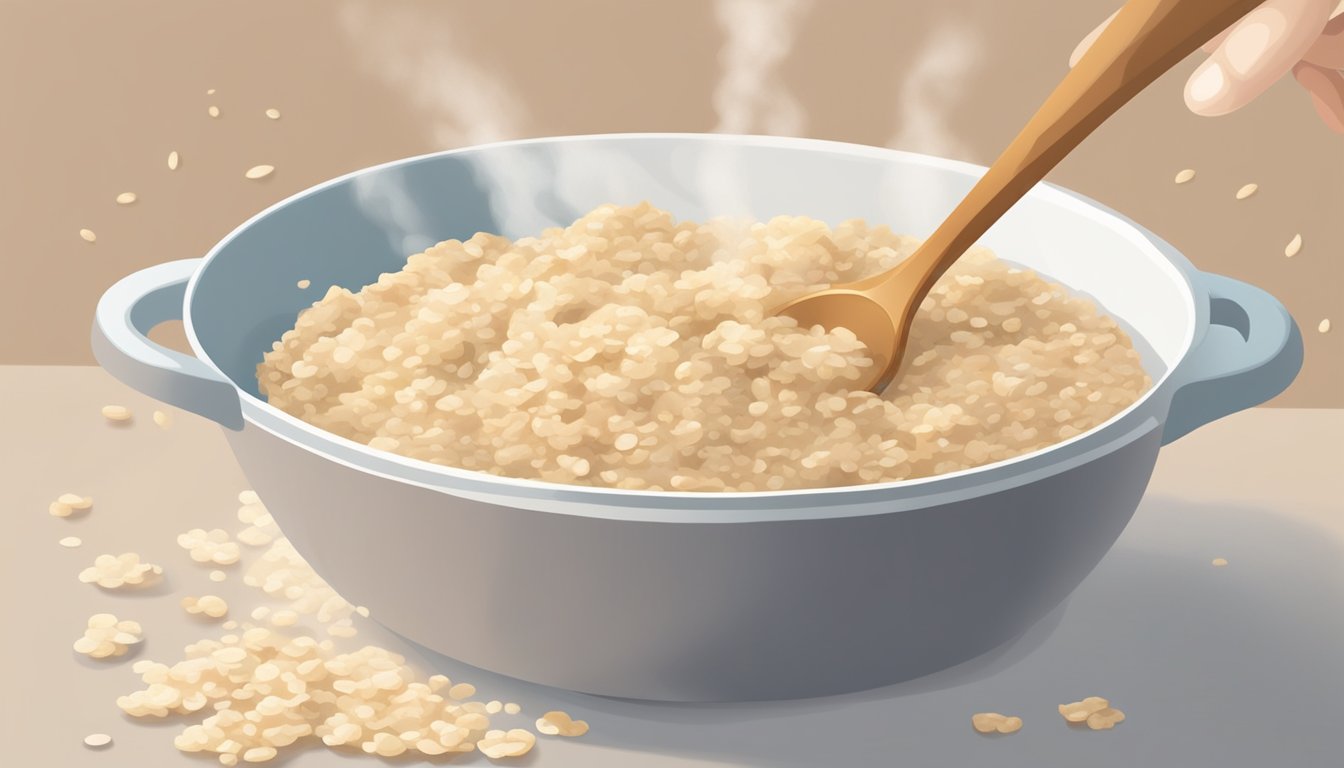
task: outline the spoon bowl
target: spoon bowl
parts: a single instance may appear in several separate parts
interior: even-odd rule
[[[895,324],[885,305],[866,293],[847,287],[837,287],[801,297],[780,307],[775,313],[792,317],[803,327],[821,326],[827,328],[842,326],[852,331],[867,347],[874,366],[864,369],[862,378],[853,384],[853,388],[879,392],[889,384],[897,368],[889,362],[901,359],[909,332]]]
[[[894,380],[908,343],[910,326],[923,294],[917,300],[910,297],[919,283],[908,275],[913,258],[886,272],[871,278],[838,285],[796,298],[775,308],[774,313],[794,318],[800,327],[847,328],[866,346],[874,365],[864,370],[861,378],[852,384],[852,388],[880,393]],[[904,308],[901,314],[893,314],[893,308]]]

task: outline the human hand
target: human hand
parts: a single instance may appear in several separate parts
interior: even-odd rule
[[[1344,55],[1344,0],[1268,0],[1202,47],[1210,56],[1191,74],[1184,91],[1185,103],[1198,115],[1215,116],[1233,112],[1258,97],[1290,70],[1297,81],[1310,95],[1319,117],[1333,130],[1344,134]],[[1113,18],[1113,14],[1079,43],[1070,59],[1070,67],[1074,66]]]

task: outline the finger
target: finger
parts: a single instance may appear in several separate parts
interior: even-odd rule
[[[1303,61],[1334,69],[1344,69],[1344,2],[1341,2],[1341,14],[1328,23],[1321,35],[1303,57]]]
[[[1261,94],[1291,69],[1314,43],[1334,6],[1336,0],[1268,0],[1235,24],[1216,51],[1194,71],[1186,85],[1185,100],[1191,110],[1202,115],[1222,115],[1240,108]]]
[[[1327,126],[1336,132],[1344,134],[1344,72],[1304,62],[1294,67],[1293,72],[1296,79],[1308,92],[1318,113]]]
[[[1081,40],[1072,53],[1070,57],[1069,64],[1070,68],[1074,67],[1077,63],[1119,12],[1119,10],[1117,10]]]

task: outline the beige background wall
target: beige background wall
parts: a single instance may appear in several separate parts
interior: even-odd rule
[[[86,334],[96,297],[116,278],[150,263],[200,255],[244,218],[283,197],[330,177],[374,163],[467,143],[505,137],[646,130],[780,132],[926,151],[988,164],[1063,73],[1073,44],[1114,7],[1118,0],[828,0],[807,6],[780,0],[766,19],[719,18],[713,2],[608,0],[503,2],[304,0],[213,3],[170,0],[0,0],[0,258],[9,292],[0,306],[0,364],[91,363]],[[1049,177],[1132,216],[1178,246],[1200,267],[1254,282],[1283,299],[1303,327],[1306,349],[1304,373],[1277,405],[1344,407],[1344,301],[1344,140],[1320,126],[1303,94],[1287,81],[1241,113],[1219,119],[1195,118],[1181,105],[1180,90],[1194,57],[1134,101]],[[261,183],[243,179],[242,170],[259,163],[275,164],[277,173]],[[1298,232],[1306,243],[1297,257],[1285,259],[1282,248]],[[1171,177],[1185,166],[1199,171],[1195,182],[1177,187]],[[1258,195],[1236,202],[1233,192],[1247,181],[1260,184]],[[132,207],[113,203],[123,190],[141,196]],[[1333,314],[1337,330],[1323,336],[1316,324]],[[164,165],[170,149],[182,153],[178,172]],[[98,233],[96,245],[79,239],[82,226]],[[269,106],[282,110],[279,122],[262,116]]]

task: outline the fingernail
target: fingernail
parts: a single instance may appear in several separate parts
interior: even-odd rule
[[[1226,83],[1226,78],[1219,64],[1210,62],[1190,83],[1188,90],[1188,99],[1193,104],[1205,104],[1211,101],[1221,94]]]
[[[1223,46],[1227,64],[1234,74],[1246,76],[1261,61],[1273,35],[1273,31],[1269,25],[1259,20],[1247,20],[1229,35]]]

